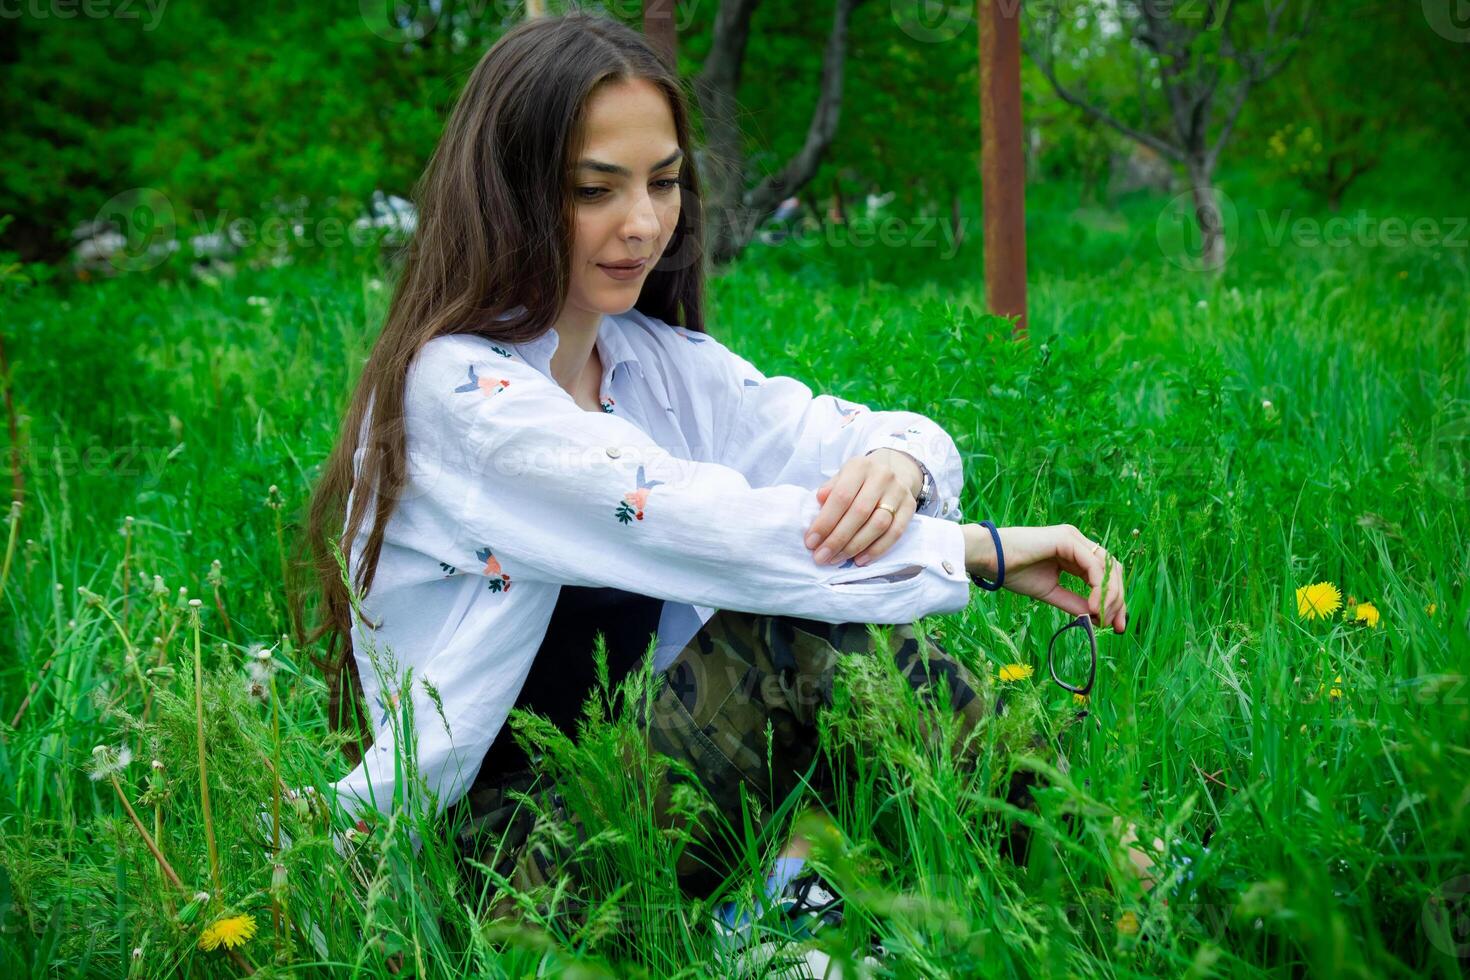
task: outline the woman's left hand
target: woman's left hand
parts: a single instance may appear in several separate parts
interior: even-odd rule
[[[911,457],[896,450],[884,449],[850,459],[816,493],[822,508],[805,537],[806,547],[816,550],[816,563],[838,563],[850,556],[855,558],[858,565],[865,565],[885,553],[900,537],[917,509],[914,487],[922,485],[922,471]]]

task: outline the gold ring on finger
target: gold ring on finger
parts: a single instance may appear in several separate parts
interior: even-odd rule
[[[879,502],[876,507],[883,509],[896,516],[896,509],[894,506]]]

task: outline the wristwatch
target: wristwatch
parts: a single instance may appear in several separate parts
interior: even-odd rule
[[[916,499],[917,510],[921,510],[933,499],[936,490],[934,478],[927,467],[921,462],[917,460],[923,475],[922,488]]]

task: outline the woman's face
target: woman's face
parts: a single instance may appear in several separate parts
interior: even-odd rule
[[[669,105],[659,88],[644,79],[605,83],[588,99],[582,150],[573,162],[572,187],[575,230],[567,305],[594,314],[625,312],[633,306],[648,275],[672,237],[682,204],[677,182],[683,162]],[[640,260],[635,268],[607,268]]]

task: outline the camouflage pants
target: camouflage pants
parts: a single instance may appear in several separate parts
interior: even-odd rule
[[[792,617],[720,610],[715,613],[659,678],[648,727],[650,749],[685,763],[698,777],[723,816],[736,828],[742,825],[741,787],[759,802],[762,815],[771,813],[813,771],[811,783],[819,796],[830,786],[831,775],[819,754],[816,715],[831,704],[837,653],[876,653],[866,623],[833,624]],[[458,838],[459,854],[493,866],[519,890],[526,891],[554,879],[557,856],[526,844],[537,818],[511,795],[515,792],[538,792],[558,819],[571,821],[553,788],[528,769],[513,773],[483,773],[460,804],[470,816]],[[988,688],[935,640],[901,624],[889,627],[890,647],[900,673],[921,696],[932,697],[942,676],[948,683],[951,710],[960,717],[959,736],[968,735],[995,706],[985,695]],[[733,857],[711,836],[684,850],[678,869],[681,887],[690,894],[706,894],[718,884]],[[655,799],[655,812],[667,827],[670,796],[679,774],[670,770]],[[1012,783],[1011,802],[1029,804],[1029,786]],[[477,873],[466,876],[483,884]]]

